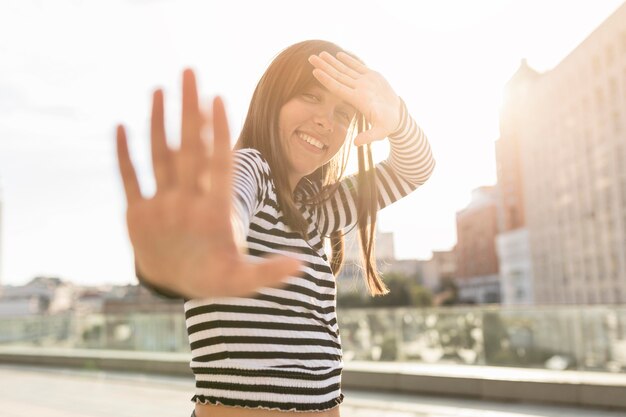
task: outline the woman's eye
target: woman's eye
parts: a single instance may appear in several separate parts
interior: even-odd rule
[[[338,113],[341,118],[347,121],[350,121],[352,118],[351,114],[345,111],[339,111]]]
[[[313,101],[319,101],[319,99],[316,95],[308,93],[305,93],[301,95],[308,100]]]

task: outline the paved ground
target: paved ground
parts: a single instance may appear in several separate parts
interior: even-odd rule
[[[0,367],[0,416],[5,417],[172,417],[188,417],[192,409],[191,397],[194,383],[188,379],[134,374],[6,366]],[[615,411],[528,404],[502,403],[434,397],[371,393],[348,390],[345,394],[346,398],[341,407],[341,417],[626,417],[626,410]]]

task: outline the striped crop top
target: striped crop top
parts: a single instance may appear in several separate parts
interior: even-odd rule
[[[309,225],[310,241],[306,241],[284,224],[281,209],[277,201],[271,172],[268,164],[256,149],[243,149],[235,152],[234,190],[235,194],[235,212],[245,226],[247,255],[251,261],[272,253],[288,254],[303,260],[299,277],[289,277],[282,288],[261,288],[248,298],[226,298],[192,299],[185,302],[185,316],[192,356],[190,365],[196,380],[196,393],[191,401],[240,407],[272,409],[283,411],[318,412],[330,409],[342,403],[341,383],[342,361],[341,341],[336,316],[336,283],[324,250],[323,237],[356,223],[356,176],[344,177],[337,192],[318,211],[305,204],[296,203]],[[376,165],[379,210],[408,194],[426,181],[432,173],[435,163],[426,137],[410,116],[403,103],[400,128],[390,136],[390,157]],[[319,184],[306,184],[306,193],[319,191]]]

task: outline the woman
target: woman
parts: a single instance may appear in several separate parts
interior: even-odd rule
[[[140,280],[163,294],[185,297],[185,313],[192,355],[191,367],[196,377],[195,415],[253,417],[297,415],[304,413],[327,417],[339,417],[341,370],[343,366],[335,308],[335,277],[343,262],[343,232],[358,226],[365,277],[372,296],[388,292],[375,268],[373,235],[377,212],[423,184],[433,172],[434,162],[426,136],[407,113],[404,103],[380,74],[367,68],[361,61],[330,42],[314,40],[292,45],[278,55],[258,82],[235,152],[229,150],[230,141],[223,103],[216,97],[210,118],[200,112],[194,74],[188,70],[183,74],[183,108],[180,150],[169,149],[165,136],[162,91],[154,92],[151,137],[153,164],[157,190],[152,198],[143,198],[128,152],[124,128],[118,127],[118,158],[128,203],[127,220]],[[369,143],[388,138],[391,146],[389,158],[373,167]],[[342,179],[351,141],[359,148],[359,172]],[[325,255],[324,238],[331,238],[331,260]]]

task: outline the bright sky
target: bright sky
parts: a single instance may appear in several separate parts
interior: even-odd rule
[[[407,104],[413,116],[428,134],[438,164],[434,174],[422,188],[379,214],[379,229],[394,232],[397,257],[427,259],[433,250],[448,250],[456,243],[455,214],[469,203],[472,188],[496,183],[494,142],[498,137],[498,115],[503,86],[525,57],[536,70],[550,70],[620,5],[622,0],[573,1],[569,0],[434,0],[412,1],[372,0],[299,2],[288,1],[231,0],[222,2],[190,1],[110,0],[106,2],[69,1],[0,0],[0,183],[2,187],[1,283],[19,285],[40,274],[58,276],[81,284],[134,283],[131,252],[125,228],[125,204],[115,159],[113,132],[116,123],[123,121],[129,129],[132,151],[146,191],[152,190],[147,135],[150,93],[157,86],[165,87],[168,122],[173,137],[178,130],[180,75],[186,66],[196,69],[205,100],[217,92],[225,97],[234,138],[238,135],[254,86],[273,57],[286,46],[304,39],[318,38],[330,40],[359,55],[369,66],[383,74]],[[376,147],[376,160],[386,158],[387,146],[383,142]]]

